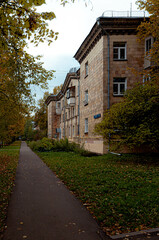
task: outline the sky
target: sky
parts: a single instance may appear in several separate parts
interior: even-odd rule
[[[88,34],[95,23],[97,18],[101,16],[105,11],[105,16],[107,16],[107,11],[113,10],[114,11],[130,11],[132,5],[132,11],[138,11],[138,6],[135,4],[136,0],[76,0],[75,3],[69,3],[64,6],[60,5],[60,0],[46,0],[46,4],[41,5],[43,6],[38,7],[38,11],[53,11],[57,17],[49,23],[49,28],[53,29],[55,32],[59,32],[58,39],[49,46],[45,43],[41,44],[37,47],[33,47],[30,43],[29,46],[28,52],[34,56],[41,55],[43,56],[41,60],[44,64],[43,66],[48,70],[55,70],[54,78],[48,84],[48,90],[51,94],[53,92],[53,88],[63,83],[65,79],[66,75],[72,67],[79,67],[79,64],[73,57]],[[33,93],[36,93],[36,100],[37,100],[43,97],[43,93],[47,90],[42,90],[38,88],[33,87]],[[85,1],[87,1],[87,6],[85,5]]]

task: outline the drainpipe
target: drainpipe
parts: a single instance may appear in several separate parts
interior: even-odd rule
[[[100,18],[97,18],[97,21],[98,27],[99,25],[102,30],[107,36],[107,47],[108,51],[107,60],[108,74],[108,103],[107,107],[108,111],[110,108],[110,37],[107,31],[102,27],[100,22]]]
[[[107,62],[108,72],[108,100],[107,98],[108,102],[107,108],[109,111],[110,107],[110,37],[108,32],[102,27],[100,22],[100,18],[98,18],[97,21],[98,26],[100,26],[104,34],[105,33],[107,36],[107,45],[108,53],[107,60],[108,64]],[[108,152],[112,154],[118,155],[120,156],[121,154],[120,153],[110,152],[110,134],[109,132],[108,143]]]
[[[107,57],[107,61],[108,75],[108,91],[107,89],[108,93],[108,95],[107,102],[108,100],[107,107],[108,111],[110,108],[110,37],[107,31],[102,27],[100,22],[100,18],[98,18],[97,21],[98,27],[99,25],[102,30],[104,34],[105,33],[107,36],[107,53],[108,53]],[[109,133],[108,146],[108,152],[110,152],[110,135]]]
[[[65,100],[64,93],[61,92],[62,96],[63,94],[64,100],[64,119],[63,117],[64,123],[64,135],[63,133],[64,137],[65,140]]]
[[[78,78],[78,135],[80,139],[80,81]]]

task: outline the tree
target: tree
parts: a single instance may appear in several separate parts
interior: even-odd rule
[[[111,140],[111,143],[116,144],[116,147],[124,146],[126,145],[131,148],[138,147],[143,145],[150,146],[151,149],[158,149],[159,145],[159,130],[158,126],[159,118],[159,89],[157,84],[153,82],[150,82],[144,85],[141,84],[128,91],[127,92],[122,102],[115,104],[108,110],[107,110],[101,123],[97,124],[95,128],[95,132],[101,135],[106,139]]]
[[[49,13],[37,13],[35,7],[46,2],[43,0],[32,0],[28,1],[20,0],[16,1],[1,1],[0,4],[0,52],[1,57],[0,60],[0,69],[1,73],[0,80],[0,122],[1,126],[0,137],[1,141],[8,138],[7,136],[11,136],[21,128],[18,120],[23,118],[29,108],[27,105],[33,103],[33,101],[30,88],[32,84],[39,85],[44,88],[47,86],[47,80],[51,80],[53,76],[53,71],[48,71],[42,67],[42,63],[39,61],[41,56],[34,57],[28,54],[24,49],[26,49],[28,40],[32,41],[36,46],[41,42],[47,41],[49,45],[54,39],[56,40],[58,34],[48,29],[47,20],[51,20],[55,18],[55,14],[51,12]],[[12,125],[12,134],[9,134],[9,130]],[[13,126],[15,126],[13,132]]]
[[[55,86],[53,90],[53,94],[55,95],[59,93],[60,92],[63,85],[62,83],[60,86]]]
[[[145,57],[149,59],[150,59],[153,64],[151,68],[147,70],[147,74],[149,74],[153,80],[159,81],[159,74],[158,70],[159,64],[159,0],[138,0],[137,2],[141,10],[146,10],[150,14],[150,18],[149,21],[145,21],[140,24],[138,28],[138,40],[140,41],[145,40],[146,37],[152,36],[154,40],[152,47]]]
[[[49,92],[45,92],[43,98],[38,101],[38,106],[35,111],[34,121],[35,127],[40,129],[41,130],[47,131],[47,107],[45,103],[45,101],[49,95]]]

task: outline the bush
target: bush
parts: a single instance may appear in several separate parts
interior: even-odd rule
[[[53,142],[52,140],[45,137],[41,140],[35,141],[33,141],[29,143],[29,147],[34,151],[45,152],[45,151],[49,151],[53,150]]]
[[[59,140],[52,140],[44,137],[42,140],[34,141],[33,141],[29,143],[29,147],[34,151],[45,152],[45,151],[66,152],[74,152],[81,155],[81,156],[90,157],[95,155],[95,154],[86,150],[85,150],[83,146],[82,147],[74,142],[69,142],[67,138]]]

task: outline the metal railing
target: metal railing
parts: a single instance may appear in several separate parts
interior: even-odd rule
[[[104,11],[102,15],[102,17],[109,17],[114,18],[112,17],[116,18],[114,17],[133,18],[148,17],[150,16],[148,12],[144,11],[114,11],[110,10],[108,11]]]

